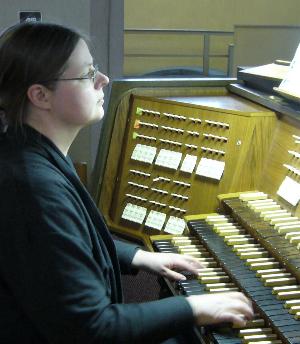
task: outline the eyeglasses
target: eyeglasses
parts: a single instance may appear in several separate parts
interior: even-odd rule
[[[95,82],[97,74],[99,70],[99,66],[94,64],[93,69],[92,69],[88,72],[86,76],[82,77],[72,78],[61,78],[53,79],[45,81],[43,82],[58,81],[64,81],[81,80],[89,80],[93,81],[93,83]]]

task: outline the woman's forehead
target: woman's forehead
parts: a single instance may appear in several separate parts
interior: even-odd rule
[[[70,56],[68,60],[68,68],[83,68],[89,66],[93,64],[93,59],[86,43],[83,39],[80,39],[77,44],[75,48]]]

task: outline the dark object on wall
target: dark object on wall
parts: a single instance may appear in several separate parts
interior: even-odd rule
[[[198,78],[205,77],[203,74],[203,69],[201,68],[183,67],[172,67],[170,68],[166,68],[160,69],[143,74],[141,77],[152,78],[150,77],[161,78],[170,78],[174,77],[189,78],[194,78],[192,77]],[[209,77],[226,77],[225,73],[223,71],[219,70],[215,70],[211,69],[209,72]]]
[[[19,14],[20,23],[25,22],[40,22],[42,21],[41,12],[37,11],[20,11]]]

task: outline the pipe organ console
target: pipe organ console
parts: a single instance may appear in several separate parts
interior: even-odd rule
[[[144,243],[148,249],[192,255],[201,261],[204,267],[196,276],[189,276],[187,280],[176,284],[167,283],[172,293],[187,295],[241,290],[252,299],[257,315],[244,329],[233,329],[227,326],[194,330],[199,342],[225,344],[245,343],[258,344],[300,344],[300,222],[299,218],[300,180],[300,104],[291,103],[272,93],[251,88],[241,81],[230,79],[192,79],[188,80],[122,80],[114,82],[108,112],[104,123],[92,181],[92,188],[97,203],[112,231]]]

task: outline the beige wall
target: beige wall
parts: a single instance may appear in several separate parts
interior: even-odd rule
[[[125,27],[168,28],[181,28],[198,29],[203,28],[207,29],[226,30],[233,30],[233,26],[237,24],[272,24],[277,25],[284,24],[295,25],[300,24],[300,15],[299,17],[300,4],[299,0],[195,0],[125,0]]]
[[[207,0],[186,0],[182,1],[166,0],[125,0],[125,28],[151,28],[174,29],[200,29],[233,31],[235,25],[300,25],[300,0],[294,0]],[[138,74],[158,68],[170,65],[175,66],[182,66],[191,65],[196,67],[202,64],[202,53],[203,39],[199,36],[187,36],[181,37],[177,35],[168,36],[164,35],[153,37],[153,35],[142,36],[132,35],[125,35],[125,54],[154,52],[158,53],[179,55],[183,53],[199,56],[168,58],[161,59],[154,57],[139,58],[131,57],[126,57],[124,63],[124,72],[129,75],[137,73]],[[214,37],[211,46],[211,54],[227,54],[228,44],[233,43],[233,38],[224,38]],[[211,62],[211,68],[226,70],[227,62],[225,58],[213,58]]]

